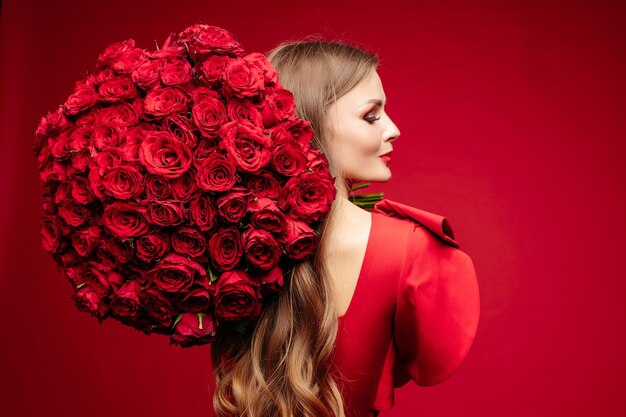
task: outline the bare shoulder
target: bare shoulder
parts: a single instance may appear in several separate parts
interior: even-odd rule
[[[357,206],[351,205],[354,207],[348,207],[338,214],[337,218],[330,232],[330,246],[333,251],[337,250],[344,253],[354,251],[358,252],[362,250],[367,243],[372,225],[372,213]]]

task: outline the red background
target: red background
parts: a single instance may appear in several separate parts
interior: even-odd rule
[[[1,364],[0,416],[207,416],[211,406],[206,387],[210,379],[209,346],[185,350],[170,345],[164,336],[149,337],[111,320],[102,323],[76,310],[69,298],[71,289],[39,242],[40,184],[31,148],[38,119],[64,101],[79,79],[108,44],[133,37],[140,47],[153,48],[156,39],[161,45],[168,34],[200,21],[224,27],[236,35],[247,51],[265,52],[282,40],[316,32],[361,42],[380,52],[384,60],[379,70],[389,102],[387,110],[403,134],[394,144],[393,180],[373,186],[371,191],[384,191],[386,197],[447,216],[464,251],[472,256],[478,273],[482,300],[481,322],[476,340],[465,363],[448,382],[426,389],[410,384],[396,391],[395,416],[626,416],[623,375],[626,369],[624,239],[625,54],[625,9],[622,2],[516,1],[430,2],[226,2],[160,1],[61,2],[3,1],[0,28],[1,55],[0,274]]]

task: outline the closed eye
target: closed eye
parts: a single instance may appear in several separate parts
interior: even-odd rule
[[[373,124],[373,123],[381,118],[379,115],[379,117],[369,116],[371,117],[367,117],[363,119],[369,122],[367,123]]]

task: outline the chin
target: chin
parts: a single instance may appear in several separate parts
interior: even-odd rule
[[[386,172],[388,173],[369,177],[369,178],[362,181],[369,182],[379,182],[383,183],[389,181],[392,177],[391,171]]]

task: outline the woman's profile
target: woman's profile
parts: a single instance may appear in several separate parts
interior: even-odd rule
[[[273,303],[264,309],[250,334],[222,334],[211,346],[215,378],[213,405],[218,416],[236,415],[253,417],[294,416],[319,417],[374,416],[394,405],[394,389],[411,381],[422,386],[438,384],[451,376],[459,367],[469,352],[477,330],[480,306],[478,286],[472,259],[460,249],[450,224],[443,216],[387,199],[378,202],[370,212],[348,199],[351,184],[360,181],[386,182],[391,178],[390,158],[401,132],[384,109],[387,100],[377,68],[380,61],[375,54],[348,43],[317,38],[282,43],[266,55],[279,75],[281,84],[293,93],[298,116],[311,122],[314,134],[311,145],[325,153],[337,190],[337,196],[320,230],[320,245],[314,257],[296,265],[288,287]]]

